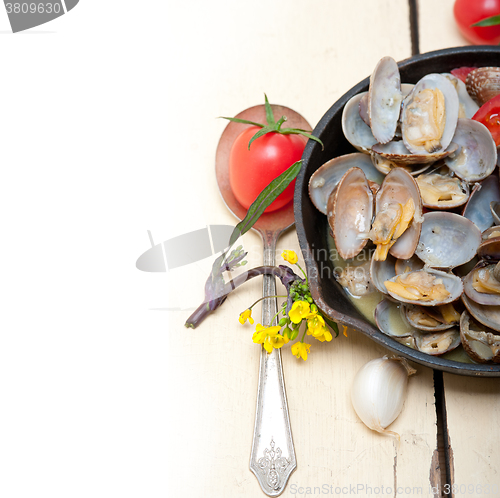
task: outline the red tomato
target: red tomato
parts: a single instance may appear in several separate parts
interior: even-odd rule
[[[465,83],[466,81],[467,75],[473,70],[477,68],[473,67],[460,67],[455,69],[451,70],[451,74]]]
[[[472,119],[479,121],[487,127],[490,132],[497,147],[500,145],[500,94],[485,103],[475,114]]]
[[[248,150],[248,145],[250,140],[260,128],[253,126],[248,128],[239,135],[234,142],[229,156],[229,177],[231,189],[239,203],[247,209],[266,186],[273,180],[301,158],[307,139],[299,135],[285,135],[274,132],[270,132],[255,140]],[[264,212],[270,212],[280,208],[289,203],[293,198],[295,180],[277,198]]]
[[[500,14],[500,0],[455,0],[454,9],[454,13],[455,19],[460,30],[464,37],[474,44],[500,44],[500,25],[485,27],[471,27],[469,26],[485,18]]]

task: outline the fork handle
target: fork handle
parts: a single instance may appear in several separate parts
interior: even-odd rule
[[[263,346],[261,350],[255,422],[251,455],[250,460],[250,468],[257,478],[263,492],[269,496],[278,496],[283,492],[289,477],[296,467],[296,460],[290,424],[282,366],[280,349],[274,349],[269,355]],[[267,231],[263,233],[264,253],[264,265],[275,266],[275,258],[276,242],[280,234],[279,232]],[[277,311],[277,301],[275,297],[263,300],[262,311],[262,325],[267,326],[274,325],[270,322]],[[263,275],[263,297],[276,295],[276,283],[274,275]]]

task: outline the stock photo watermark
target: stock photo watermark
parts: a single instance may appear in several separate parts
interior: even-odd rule
[[[301,486],[293,482],[289,488],[289,494],[296,496],[319,496],[323,495],[338,496],[438,496],[452,496],[459,497],[483,495],[499,496],[499,486],[495,484],[463,484],[443,485],[441,490],[439,486],[400,486],[370,485],[366,483],[360,483],[341,486],[328,484],[326,483],[319,486]]]
[[[155,273],[163,273],[185,267],[194,267],[201,262],[205,264],[209,263],[227,252],[230,256],[228,242],[234,230],[234,226],[226,225],[211,225],[160,242],[156,242],[151,231],[147,231],[150,246],[139,256],[136,262],[136,268],[144,272]],[[373,251],[364,251],[351,260],[346,267],[335,248],[321,248],[317,249],[313,247],[304,251],[304,259],[309,260],[314,260],[317,265],[310,265],[308,278],[317,279],[336,279],[340,282],[347,280],[350,288],[365,284],[370,273],[369,266]],[[246,262],[242,261],[234,267],[224,269],[224,265],[217,270],[221,277],[226,283],[237,274],[240,281],[253,278],[256,274],[248,275],[255,270],[239,268],[244,266]],[[255,247],[245,248],[239,247],[239,259],[245,259],[247,253],[258,253],[262,250],[260,244]],[[210,292],[210,300],[224,297],[224,286],[220,286],[217,291]],[[274,256],[274,261],[279,261],[280,256],[277,251]],[[174,311],[179,308],[160,308],[163,310]]]
[[[79,2],[79,0],[61,0],[31,1],[11,2],[13,1],[4,0],[5,7],[13,33],[24,31],[51,21],[62,16],[74,8]]]

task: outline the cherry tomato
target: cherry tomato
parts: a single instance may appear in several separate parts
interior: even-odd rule
[[[248,145],[250,140],[260,128],[253,126],[248,128],[239,135],[234,142],[230,153],[229,164],[229,177],[231,189],[239,203],[247,210],[263,189],[273,180],[301,158],[307,140],[299,135],[285,135],[274,132],[267,133],[253,141],[249,150]],[[271,212],[288,204],[293,198],[295,181],[292,181],[282,194],[267,208],[265,212]]]
[[[467,75],[473,70],[477,68],[473,67],[460,67],[450,71],[455,77],[459,79],[465,83],[466,81]]]
[[[500,145],[500,94],[488,101],[482,106],[481,106],[472,119],[479,121],[487,127],[490,132],[497,147]]]
[[[485,27],[471,27],[471,25],[485,18],[500,14],[500,0],[455,0],[454,9],[454,14],[456,22],[460,30],[464,37],[474,44],[500,44],[500,25]]]

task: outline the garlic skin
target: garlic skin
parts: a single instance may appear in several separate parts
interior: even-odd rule
[[[351,399],[354,409],[359,417],[367,427],[380,433],[393,435],[399,439],[399,434],[385,429],[398,417],[402,409],[407,393],[408,376],[417,372],[409,365],[403,357],[384,357],[372,360],[365,364],[356,374],[351,391]]]

